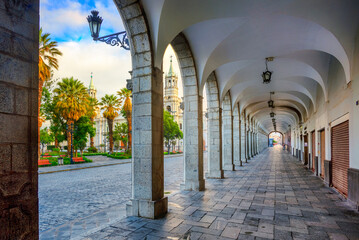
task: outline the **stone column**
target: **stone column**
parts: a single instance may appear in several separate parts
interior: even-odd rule
[[[222,106],[222,146],[223,152],[222,150],[223,158],[223,170],[229,170],[234,171],[235,167],[233,163],[233,118],[232,113],[231,100],[229,92],[228,91],[224,98]]]
[[[149,73],[144,72],[143,69],[133,69],[132,78],[133,76],[133,102],[132,129],[133,133],[132,164],[132,196],[131,203],[127,205],[127,216],[138,216],[148,218],[157,218],[163,216],[167,211],[167,197],[164,197],[164,170],[163,147],[163,85],[162,70],[153,67]]]
[[[0,239],[38,239],[38,220],[38,145],[39,141],[38,130],[38,110],[39,86],[38,73],[39,21],[39,0],[32,0],[30,5],[22,1],[0,1],[0,120]]]
[[[214,72],[208,78],[206,86],[208,106],[208,142],[208,171],[206,174],[206,178],[223,178],[224,176],[222,165],[222,139],[221,132],[222,122],[221,124],[222,116],[222,110],[219,106],[219,94],[218,90],[217,83]]]
[[[181,190],[190,190],[201,191],[205,189],[205,182],[203,172],[203,111],[202,109],[203,97],[199,96],[197,78],[192,54],[185,36],[181,33],[170,43],[177,55],[181,72],[184,94],[184,115],[183,119],[184,139],[184,181],[181,185]]]
[[[198,96],[191,96],[187,95],[190,91],[186,93],[186,89],[188,89],[188,86],[185,86],[184,91],[184,109],[185,107],[183,123],[184,129],[184,181],[181,185],[181,190],[188,190],[203,191],[205,188],[205,182],[203,172],[203,125],[202,102],[202,97]]]
[[[167,197],[164,197],[164,169],[163,146],[163,85],[162,70],[154,66],[153,53],[151,47],[150,34],[145,16],[139,2],[130,0],[124,0],[120,2],[115,0],[116,7],[120,12],[122,18],[128,35],[131,51],[132,61],[132,79],[133,85],[132,90],[133,100],[132,123],[132,198],[126,209],[128,216],[136,216],[148,218],[157,218],[163,216],[167,211]]]
[[[248,161],[250,158],[250,139],[249,130],[247,130],[246,133],[246,157]]]
[[[239,105],[235,106],[233,113],[233,156],[234,164],[237,165],[242,166],[241,155],[241,132],[240,119],[238,110],[238,106]]]
[[[240,123],[240,128],[241,136],[240,134],[241,140],[241,162],[246,162],[247,164],[246,151],[246,130],[245,120],[242,115]]]

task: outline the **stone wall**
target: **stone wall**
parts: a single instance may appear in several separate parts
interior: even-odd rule
[[[39,2],[35,0],[20,1],[4,0],[0,2],[0,239],[38,239],[38,181],[37,170],[38,148],[38,67],[39,25]]]

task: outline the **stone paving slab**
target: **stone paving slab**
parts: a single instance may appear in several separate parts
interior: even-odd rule
[[[121,164],[123,165],[104,166],[96,168],[90,168],[74,171],[57,172],[50,174],[43,174],[39,175],[39,207],[40,217],[39,221],[40,229],[40,239],[59,239],[63,240],[74,239],[83,235],[87,235],[99,230],[125,217],[125,203],[131,198],[131,164]],[[165,192],[172,193],[180,189],[180,184],[183,180],[183,155],[171,155],[165,158]]]
[[[165,218],[155,220],[132,217],[125,218],[83,238],[87,240],[104,239],[232,239],[351,239],[359,239],[359,213],[331,188],[325,187],[321,179],[314,176],[301,165],[298,160],[279,148],[272,148],[253,158],[243,167],[236,166],[237,171],[225,171],[225,179],[206,179],[206,190],[202,192],[180,191],[169,196],[169,212]]]

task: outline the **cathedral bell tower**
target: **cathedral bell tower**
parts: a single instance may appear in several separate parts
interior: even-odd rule
[[[165,76],[165,83],[164,102],[164,106],[165,110],[169,111],[174,117],[174,121],[178,122],[179,115],[181,111],[180,106],[181,100],[178,96],[178,85],[177,87],[178,81],[178,77],[174,71],[173,72],[172,59],[172,55],[170,58],[170,67],[168,72]]]
[[[96,94],[97,90],[95,88],[93,81],[93,74],[91,71],[91,79],[89,87],[88,92],[91,98],[95,98],[96,100]]]

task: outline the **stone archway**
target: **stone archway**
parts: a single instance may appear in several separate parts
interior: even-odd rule
[[[284,134],[282,132],[278,131],[272,131],[268,133],[268,142],[269,144],[269,139],[271,134],[274,133],[280,133],[281,135],[281,140],[282,144],[281,142],[282,146],[284,143]]]
[[[224,178],[224,175],[222,167],[222,109],[220,108],[219,93],[216,76],[213,71],[209,76],[206,83],[207,98],[208,116],[208,171],[206,175],[207,178]]]
[[[184,34],[180,33],[172,40],[171,45],[175,52],[179,63],[182,78],[184,98],[184,123],[183,127],[184,131],[184,181],[180,188],[184,190],[193,190],[202,191],[205,187],[205,182],[203,174],[203,114],[202,106],[203,98],[199,95],[198,80],[195,66],[192,52]]]

